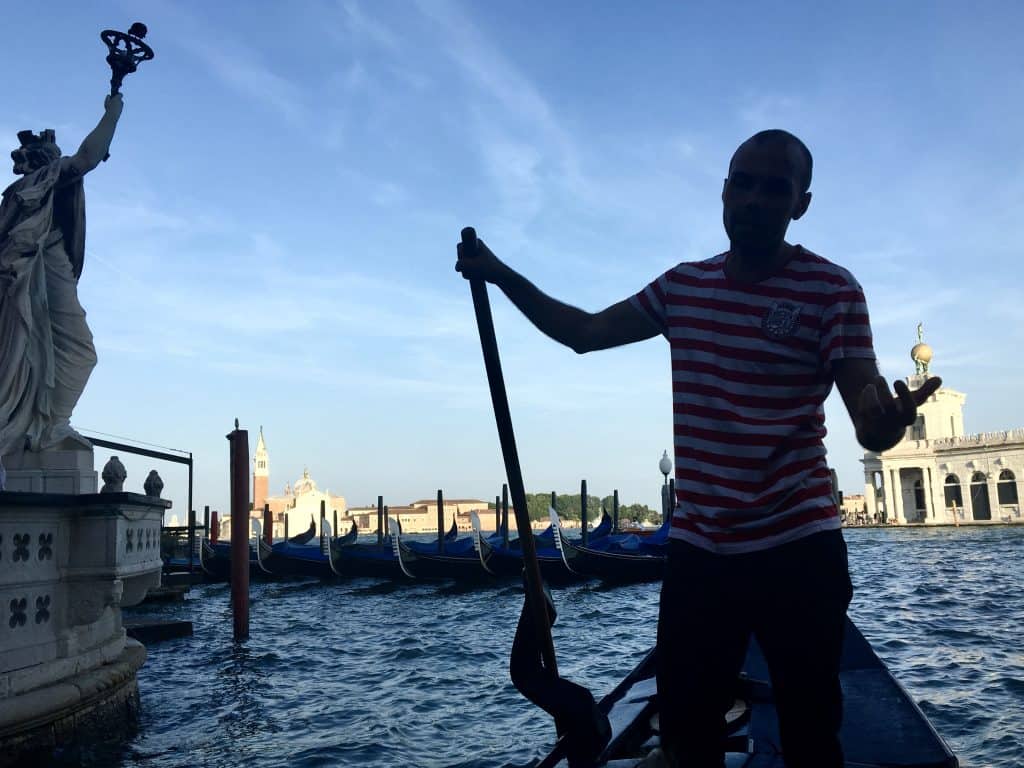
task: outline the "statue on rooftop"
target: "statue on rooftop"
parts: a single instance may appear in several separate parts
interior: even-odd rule
[[[77,295],[77,283],[82,271],[85,247],[85,213],[83,177],[98,166],[107,154],[123,105],[120,93],[105,97],[103,116],[73,156],[63,156],[53,130],[18,132],[20,146],[11,153],[14,174],[22,176],[5,189],[0,206],[0,334],[3,340],[4,362],[0,369],[0,455],[25,449],[36,451],[57,447],[90,448],[89,443],[70,427],[70,416],[96,363],[96,354],[86,317]]]

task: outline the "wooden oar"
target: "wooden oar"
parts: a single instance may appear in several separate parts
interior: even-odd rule
[[[544,589],[529,517],[524,488],[485,280],[476,278],[469,280],[489,386],[523,558],[526,599],[514,642],[510,667],[514,684],[521,693],[554,717],[558,731],[566,746],[571,765],[589,765],[610,739],[610,728],[606,717],[597,709],[592,694],[581,686],[559,678],[550,622],[554,612]],[[462,258],[476,257],[477,239],[474,228],[468,227],[461,231]],[[537,668],[531,661],[538,653],[542,668]]]

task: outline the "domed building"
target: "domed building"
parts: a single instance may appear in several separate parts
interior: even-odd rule
[[[980,522],[1003,522],[1024,523],[1021,512],[1021,482],[1024,475],[1024,428],[976,434],[965,434],[963,417],[966,394],[943,386],[919,407],[916,422],[908,428],[902,441],[884,453],[865,452],[863,462],[865,469],[865,504],[868,519],[895,524],[954,524]],[[923,326],[918,324],[917,343],[910,349],[916,372],[905,379],[911,391],[919,388],[929,376],[934,351],[923,339]]]
[[[269,458],[261,426],[253,462],[253,517],[262,521],[264,505],[269,506],[273,522],[273,537],[277,539],[285,537],[286,528],[289,536],[293,536],[308,529],[312,522],[319,532],[319,517],[322,502],[328,519],[333,519],[333,512],[343,515],[347,509],[345,497],[331,494],[328,490],[321,491],[306,468],[301,477],[292,484],[286,483],[282,494],[275,496],[268,495],[269,481]]]

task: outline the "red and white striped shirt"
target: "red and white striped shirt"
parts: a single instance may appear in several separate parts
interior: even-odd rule
[[[630,299],[670,341],[673,385],[676,503],[669,535],[717,553],[732,554],[766,549],[824,530],[840,528],[824,446],[824,402],[834,383],[832,363],[845,357],[875,358],[863,289],[848,271],[796,245],[793,256],[780,272],[758,283],[744,283],[725,276],[726,252],[705,261],[678,264]]]

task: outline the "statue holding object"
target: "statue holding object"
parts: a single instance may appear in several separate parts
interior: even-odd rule
[[[105,30],[101,36],[110,50],[107,59],[113,71],[111,94],[105,98],[102,118],[73,155],[63,156],[53,130],[18,132],[20,146],[11,152],[14,174],[21,177],[5,188],[0,206],[0,346],[4,351],[0,371],[0,455],[60,448],[92,448],[70,425],[71,414],[97,361],[92,335],[76,293],[83,266],[85,247],[85,211],[83,177],[106,159],[124,103],[118,88],[125,73],[134,71],[138,61],[152,58],[152,50],[142,44],[148,55],[137,53],[146,28],[136,23],[129,34]]]

